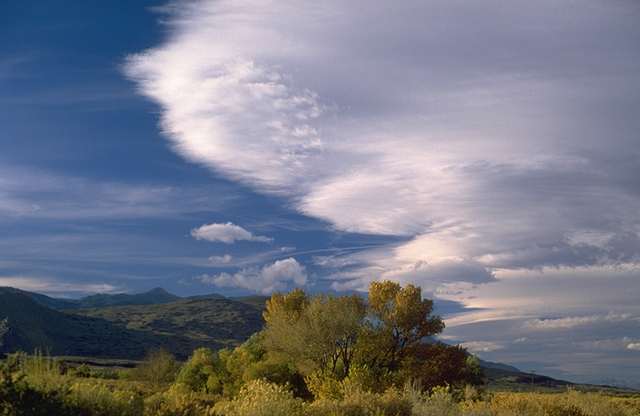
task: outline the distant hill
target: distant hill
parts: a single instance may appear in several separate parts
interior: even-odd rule
[[[93,308],[109,306],[128,305],[148,305],[169,303],[181,299],[180,297],[172,294],[161,288],[155,288],[147,292],[132,294],[97,294],[85,297],[77,301],[74,308]]]
[[[77,355],[117,357],[121,356],[142,357],[147,349],[161,346],[161,342],[142,332],[128,330],[102,319],[70,314],[54,310],[43,305],[21,291],[9,288],[0,288],[0,319],[7,319],[8,331],[3,335],[0,351],[9,352],[20,350],[32,352],[37,348],[55,355]]]
[[[9,330],[3,337],[0,352],[12,352],[18,350],[32,352],[36,349],[41,349],[55,355],[139,359],[150,349],[164,348],[172,352],[178,357],[184,359],[196,348],[203,346],[218,348],[237,345],[262,328],[262,309],[249,304],[217,296],[210,296],[193,299],[174,296],[158,290],[147,292],[140,297],[136,295],[118,296],[112,301],[129,301],[148,302],[161,300],[178,299],[166,303],[108,306],[78,310],[78,304],[71,301],[73,308],[65,301],[12,288],[0,288],[0,319],[7,319]],[[150,293],[158,297],[148,297]]]
[[[27,295],[40,304],[44,306],[59,310],[82,309],[108,306],[160,304],[172,302],[183,298],[168,292],[162,288],[155,288],[147,292],[132,294],[121,293],[117,294],[97,294],[88,296],[78,299],[63,299],[51,297],[41,294],[8,287],[3,287],[0,290],[9,290]],[[209,296],[215,296],[217,295],[206,295]],[[222,297],[221,294],[216,296]]]
[[[262,328],[262,308],[227,298],[211,297],[200,297],[198,298],[187,298],[165,304],[117,306],[75,310],[74,313],[88,317],[104,319],[126,329],[143,332],[159,337],[165,337],[164,347],[181,357],[189,355],[193,349],[203,345],[215,348],[237,345]]]
[[[70,300],[50,297],[42,294],[26,291],[19,289],[11,287],[0,287],[0,292],[5,293],[12,293],[21,294],[25,296],[29,297],[40,305],[55,309],[62,309],[73,308],[77,304],[77,300]]]

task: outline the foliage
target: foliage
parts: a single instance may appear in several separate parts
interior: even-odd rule
[[[0,415],[23,416],[230,416],[292,415],[325,416],[616,416],[638,416],[640,412],[640,396],[612,396],[599,393],[586,393],[570,390],[563,393],[519,393],[499,392],[491,394],[483,393],[469,387],[464,390],[452,387],[437,387],[426,390],[416,382],[401,389],[392,387],[379,392],[369,386],[371,373],[365,368],[353,366],[348,376],[341,380],[319,377],[317,381],[333,387],[332,394],[315,394],[315,400],[304,401],[296,397],[287,383],[277,384],[259,378],[240,383],[238,391],[228,397],[190,389],[186,384],[177,382],[170,386],[124,380],[106,380],[61,373],[60,363],[41,354],[34,356],[17,354],[6,359],[0,370]],[[244,373],[269,355],[261,348],[260,337],[256,337],[247,345],[217,355],[211,351],[201,350],[193,354],[193,363],[210,365],[218,360],[226,372],[232,363],[241,363],[240,357],[247,358],[239,375]],[[237,375],[228,374],[225,383],[236,380]],[[315,389],[314,382],[309,381],[310,388]],[[39,377],[51,380],[44,383]]]
[[[182,367],[176,379],[176,383],[191,391],[197,392],[218,393],[222,392],[222,385],[223,377],[220,376],[224,371],[223,365],[217,353],[207,348],[200,348],[195,350],[190,358]]]
[[[302,416],[304,407],[301,399],[294,398],[292,393],[285,387],[261,380],[253,380],[243,387],[235,399],[222,401],[215,405],[215,409],[218,414],[225,416]]]
[[[302,291],[298,290],[286,295],[274,295],[268,302],[264,316],[266,324],[265,333],[265,345],[269,350],[285,355],[295,362],[301,372],[308,374],[315,371],[343,379],[348,373],[354,356],[356,342],[365,317],[365,306],[363,300],[356,296],[333,297],[329,296],[317,296],[309,300]]]
[[[360,362],[366,363],[373,368],[387,369],[394,372],[401,368],[403,360],[415,352],[415,348],[420,348],[424,338],[438,334],[445,328],[441,317],[432,315],[433,303],[430,299],[422,299],[421,289],[410,284],[402,287],[394,281],[372,282],[369,288],[368,317],[367,324],[363,330],[359,340],[358,349]]]
[[[131,379],[149,382],[153,384],[157,384],[170,383],[174,381],[180,366],[172,354],[165,350],[161,349],[151,351],[147,356],[144,362],[131,371],[129,375]]]
[[[452,346],[441,343],[433,343],[431,344],[420,344],[413,348],[413,355],[405,357],[402,363],[399,379],[406,381],[417,381],[424,389],[430,389],[437,386],[449,385],[461,387],[467,384],[482,384],[482,373],[477,358],[471,356],[462,348],[458,346]]]
[[[178,385],[174,385],[164,392],[156,393],[144,400],[144,416],[205,416],[214,414],[213,408],[214,402],[213,398],[207,394],[199,393],[187,390]]]
[[[0,415],[13,416],[43,416],[56,415],[63,416],[70,413],[61,398],[59,392],[43,391],[37,390],[26,381],[24,375],[14,376],[6,365],[0,369]]]
[[[103,384],[85,381],[74,382],[69,388],[65,396],[65,401],[68,406],[74,410],[74,414],[89,414],[93,416],[109,416],[113,415],[130,416],[137,416],[142,414],[144,406],[142,397],[134,392],[118,389],[112,390]]]

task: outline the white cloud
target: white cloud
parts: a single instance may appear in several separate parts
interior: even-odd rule
[[[123,292],[122,288],[111,284],[103,283],[70,282],[49,278],[45,278],[22,276],[2,276],[0,279],[0,286],[7,286],[29,291],[55,295],[72,293],[77,294],[106,293],[114,293]]]
[[[273,240],[268,237],[254,235],[245,229],[230,222],[226,223],[215,223],[203,225],[191,231],[191,235],[198,240],[204,240],[212,242],[221,242],[227,244],[231,244],[237,241],[270,242]]]
[[[527,328],[538,330],[545,330],[566,329],[608,322],[610,323],[626,321],[634,319],[630,314],[620,314],[610,313],[606,315],[577,316],[571,317],[556,318],[536,319],[525,322]]]
[[[225,254],[222,256],[210,256],[208,259],[209,262],[214,265],[225,265],[229,264],[233,260],[233,256],[229,254]]]
[[[502,345],[494,342],[484,341],[469,341],[460,344],[461,346],[474,353],[487,352],[491,352],[503,349],[505,347]]]
[[[201,275],[197,279],[204,283],[220,287],[231,287],[248,289],[259,293],[266,294],[287,289],[292,285],[297,286],[304,286],[307,281],[307,274],[304,266],[299,263],[293,258],[289,258],[282,260],[278,260],[271,264],[258,268],[249,268],[243,269],[235,273],[222,273],[215,275]]]
[[[640,343],[629,343],[626,348],[630,350],[636,350],[640,351]]]
[[[410,241],[393,247],[393,256],[369,262],[374,270],[388,272],[414,267],[421,262],[436,263],[453,258],[478,263],[487,270],[590,265],[637,261],[640,255],[640,196],[632,185],[638,173],[637,162],[625,150],[635,142],[635,117],[611,119],[600,110],[614,105],[623,97],[637,107],[632,85],[639,85],[633,65],[611,51],[636,51],[631,43],[620,45],[615,32],[633,20],[619,9],[594,2],[569,21],[554,2],[548,0],[534,7],[507,6],[495,0],[481,7],[414,0],[396,6],[390,15],[383,3],[330,1],[317,5],[285,0],[276,4],[262,0],[181,2],[176,8],[171,34],[163,44],[129,58],[126,71],[143,93],[162,106],[162,130],[182,156],[264,192],[287,196],[302,213],[329,221],[339,230],[410,237]],[[595,37],[590,21],[596,14],[602,25],[612,29],[611,38]],[[533,52],[521,49],[523,43],[538,45]],[[614,41],[617,47],[597,47]],[[495,13],[508,16],[496,22]],[[534,22],[546,29],[537,33]]]

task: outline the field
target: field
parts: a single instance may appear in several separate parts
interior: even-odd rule
[[[288,387],[258,379],[247,382],[235,395],[195,392],[174,378],[179,368],[172,370],[160,361],[143,363],[131,368],[132,363],[106,360],[91,360],[92,365],[80,364],[81,358],[52,359],[42,355],[28,356],[20,354],[11,356],[4,362],[0,383],[0,415],[122,416],[216,415],[223,416],[297,415],[324,416],[363,416],[367,415],[388,416],[634,416],[640,415],[640,394],[620,391],[586,392],[570,389],[559,389],[554,392],[516,392],[502,391],[498,388],[468,387],[460,389],[437,387],[425,392],[411,385],[375,393],[354,385],[343,384],[329,396],[312,399],[296,398]],[[162,379],[168,372],[172,374],[169,379]]]

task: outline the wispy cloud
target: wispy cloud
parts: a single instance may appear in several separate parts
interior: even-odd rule
[[[31,168],[31,169],[0,166],[0,219],[46,219],[85,220],[105,218],[149,218],[176,217],[187,213],[225,207],[237,198],[229,189],[225,189],[227,197],[209,197],[210,189],[203,189],[196,187],[181,187],[159,184],[138,184],[91,180],[82,177],[66,176]]]
[[[504,348],[504,346],[500,344],[494,342],[482,341],[469,341],[459,344],[463,347],[474,353],[483,352],[490,352],[500,350]]]
[[[0,286],[7,286],[40,293],[58,295],[65,294],[115,293],[124,291],[122,287],[106,283],[96,283],[74,282],[64,281],[52,278],[47,278],[19,276],[0,276]]]
[[[507,315],[518,319],[500,341],[467,336],[504,345],[521,336],[522,322],[546,316],[575,317],[607,314],[610,304],[615,313],[629,313],[640,288],[634,268],[640,263],[640,193],[638,189],[637,116],[639,105],[638,7],[590,0],[580,10],[549,0],[534,3],[491,1],[475,4],[411,0],[395,5],[392,12],[382,2],[333,0],[312,5],[297,1],[204,0],[172,6],[172,32],[161,45],[128,58],[127,74],[137,82],[140,92],[161,106],[161,128],[178,154],[261,192],[285,197],[298,212],[328,222],[335,230],[399,238],[393,244],[329,259],[316,259],[316,266],[329,268],[335,288],[364,289],[370,280],[383,277],[419,283],[433,293],[460,292],[455,299],[485,312],[485,320],[501,326]],[[599,278],[578,279],[591,273],[603,273]],[[246,281],[229,275],[219,281]],[[607,30],[593,31],[594,24]]]
[[[565,329],[572,328],[606,322],[612,323],[624,321],[632,319],[639,320],[639,318],[635,318],[628,314],[620,314],[610,313],[606,315],[576,316],[572,317],[554,318],[536,319],[525,322],[525,326],[530,329],[537,330],[546,330]]]

